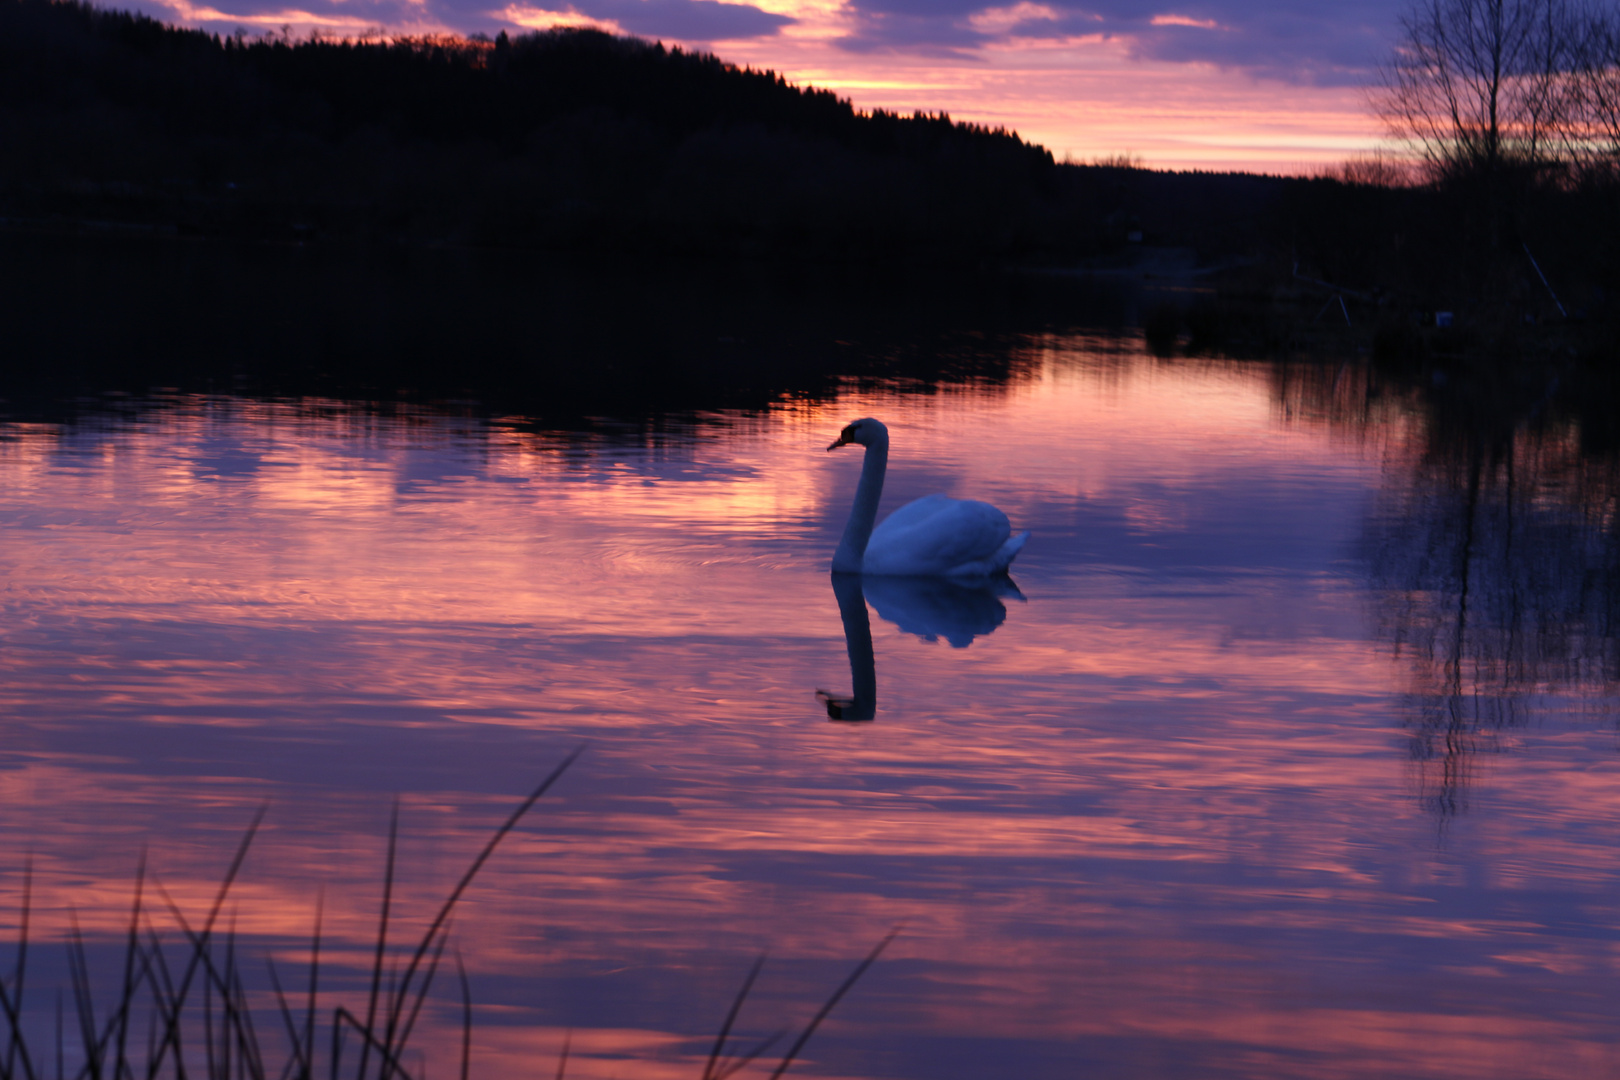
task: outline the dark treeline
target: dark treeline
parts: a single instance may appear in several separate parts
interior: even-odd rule
[[[1499,181],[1461,175],[1411,187],[1358,184],[1327,178],[1291,183],[1275,211],[1292,225],[1291,252],[1306,273],[1363,294],[1465,312],[1475,321],[1527,324],[1602,317],[1610,308],[1620,276],[1620,247],[1603,239],[1620,234],[1620,185],[1595,180],[1568,184],[1526,173],[1505,195]]]
[[[1551,324],[1584,326],[1577,351],[1614,340],[1620,268],[1620,170],[1548,170],[1539,159],[1472,171],[1446,168],[1416,185],[1372,170],[1314,179],[1064,164],[1013,134],[924,114],[862,113],[835,96],[708,56],[582,29],[484,41],[453,38],[335,41],[215,36],[69,0],[0,0],[0,215],[14,228],[115,228],[270,241],[362,241],[547,250],[607,257],[738,256],[785,261],[1035,262],[1128,264],[1141,246],[1186,248],[1200,265],[1244,263],[1243,273],[1219,279],[1224,309],[1170,313],[1156,341],[1246,352],[1295,348],[1300,322],[1321,323],[1324,303],[1396,354],[1489,347],[1511,353]],[[1456,332],[1430,341],[1435,310],[1457,312]]]
[[[142,219],[194,232],[279,236],[366,234],[467,243],[726,253],[790,250],[831,255],[951,244],[975,253],[1039,248],[1062,222],[1052,155],[1012,134],[929,115],[862,114],[829,92],[794,87],[772,73],[739,69],[716,58],[588,30],[563,30],[496,40],[404,39],[374,42],[221,38],[67,0],[0,0],[0,114],[4,212],[12,216]]]
[[[1286,179],[1257,178],[1255,187],[1206,184],[1208,217],[1201,227],[1173,224],[1164,235],[1193,238],[1201,253],[1244,255],[1243,268],[1207,280],[1221,293],[1219,301],[1199,300],[1148,334],[1161,350],[1190,333],[1192,350],[1257,349],[1273,352],[1305,346],[1354,344],[1395,362],[1415,362],[1425,371],[1435,357],[1471,356],[1491,363],[1581,357],[1600,365],[1582,374],[1583,384],[1614,388],[1613,362],[1620,334],[1620,218],[1620,173],[1569,174],[1525,167],[1488,174],[1448,173],[1419,181],[1409,174],[1392,183],[1349,175]],[[1146,214],[1166,219],[1164,205],[1195,189],[1181,176],[1161,174],[1160,198],[1145,198]]]

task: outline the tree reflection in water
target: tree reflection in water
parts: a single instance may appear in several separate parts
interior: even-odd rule
[[[1411,670],[1406,721],[1422,799],[1431,810],[1446,817],[1465,809],[1472,754],[1504,749],[1504,736],[1556,711],[1612,714],[1611,702],[1620,686],[1620,552],[1616,518],[1620,497],[1620,455],[1594,437],[1588,402],[1563,403],[1557,378],[1536,382],[1497,371],[1453,376],[1429,371],[1421,383],[1390,379],[1371,369],[1319,368],[1307,375],[1297,368],[1279,382],[1284,403],[1386,443],[1384,481],[1368,519],[1364,550],[1380,636]]]

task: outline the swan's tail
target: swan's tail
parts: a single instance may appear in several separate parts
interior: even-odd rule
[[[1009,565],[1031,536],[1027,530],[1009,537],[994,553],[984,558],[964,563],[947,572],[946,576],[960,578],[981,578],[1005,574]]]
[[[992,568],[992,572],[1004,572],[1027,542],[1031,535],[1029,531],[1025,530],[1010,536],[996,552],[988,560]]]

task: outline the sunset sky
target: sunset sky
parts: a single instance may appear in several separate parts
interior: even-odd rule
[[[562,25],[590,25],[715,53],[735,63],[781,71],[792,81],[831,89],[860,107],[949,112],[954,118],[1013,128],[1026,138],[1079,160],[1128,152],[1159,168],[1206,168],[1309,173],[1377,146],[1381,133],[1367,106],[1366,87],[1395,35],[1402,0],[1257,4],[1235,0],[1128,2],[1121,0],[1057,0],[1000,5],[993,0],[551,0],[412,0],[138,0],[133,6],[157,17],[221,32],[320,29],[331,34],[518,31]]]

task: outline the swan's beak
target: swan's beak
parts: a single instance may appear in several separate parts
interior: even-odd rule
[[[830,451],[853,442],[853,440],[846,432],[841,434],[839,438],[826,448]]]

